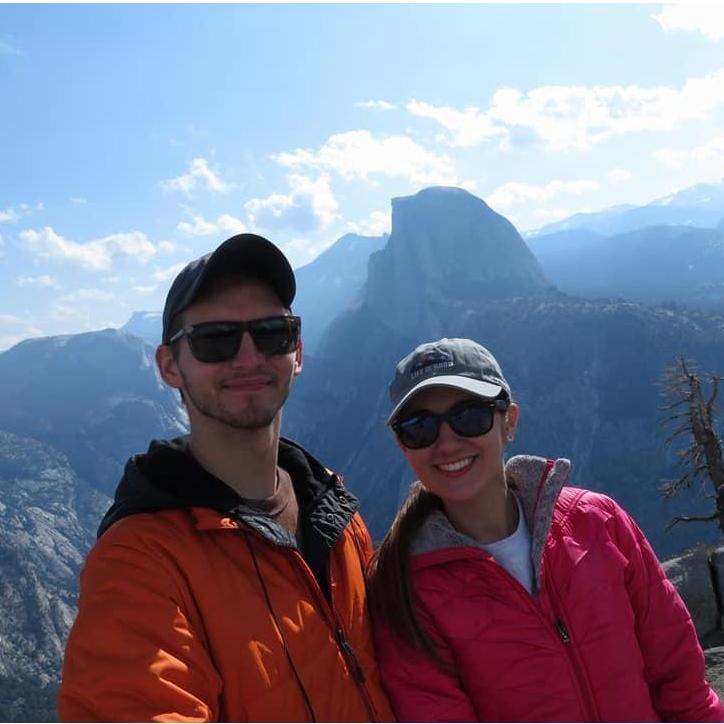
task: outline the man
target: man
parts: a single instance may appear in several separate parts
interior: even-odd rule
[[[268,239],[243,233],[227,240],[212,253],[192,262],[174,279],[163,312],[163,338],[155,357],[163,381],[180,391],[189,415],[190,435],[171,441],[153,441],[147,453],[129,459],[113,505],[105,517],[81,575],[79,611],[67,645],[59,701],[60,719],[78,721],[376,721],[393,719],[375,663],[367,611],[363,571],[371,551],[371,540],[357,511],[358,501],[342,487],[340,477],[326,469],[301,447],[280,437],[281,411],[293,379],[303,369],[299,319],[291,314],[296,282],[286,257]]]

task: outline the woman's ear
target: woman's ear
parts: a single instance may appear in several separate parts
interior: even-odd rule
[[[514,438],[519,418],[519,406],[515,403],[511,403],[506,412],[505,419],[505,435],[507,442],[512,442]]]

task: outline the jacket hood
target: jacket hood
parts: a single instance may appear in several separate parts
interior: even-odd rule
[[[551,526],[555,504],[561,490],[567,481],[571,465],[568,459],[550,460],[542,457],[526,455],[511,457],[505,466],[506,480],[521,502],[524,516],[531,533],[531,555],[537,579],[544,546]],[[479,547],[477,541],[454,528],[442,510],[435,510],[425,519],[412,540],[410,550],[412,555],[416,556],[444,549]]]
[[[188,435],[170,440],[153,440],[146,453],[134,455],[128,461],[114,497],[114,502],[102,520],[98,532],[99,538],[113,523],[133,514],[194,507],[206,507],[237,518],[238,509],[246,509],[241,498],[235,491],[202,467],[189,451]],[[302,447],[282,437],[279,442],[278,465],[289,473],[301,509],[309,510],[330,493],[342,490],[340,477],[327,469]],[[358,501],[346,490],[339,497],[356,511]]]

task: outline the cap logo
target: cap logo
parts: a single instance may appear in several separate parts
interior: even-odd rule
[[[455,366],[450,354],[446,352],[438,350],[431,350],[423,354],[421,358],[417,361],[411,370],[410,375],[410,379],[414,381],[428,374],[435,374],[447,370]]]

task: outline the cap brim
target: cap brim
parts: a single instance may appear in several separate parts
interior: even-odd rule
[[[399,412],[410,399],[422,390],[433,387],[443,387],[462,390],[485,399],[495,399],[504,388],[500,385],[480,380],[451,375],[447,376],[443,375],[424,380],[414,387],[399,401],[387,418],[388,425],[392,422]]]

